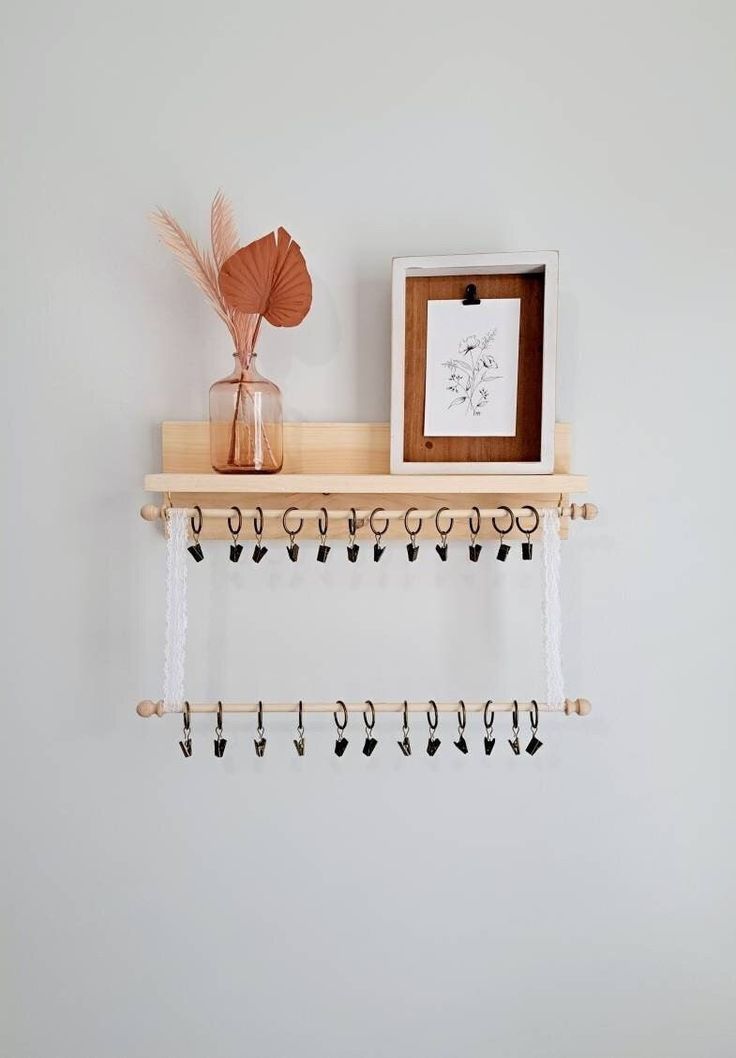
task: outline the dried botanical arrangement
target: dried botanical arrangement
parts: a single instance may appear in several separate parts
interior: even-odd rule
[[[281,398],[279,388],[258,374],[251,363],[263,318],[276,327],[293,327],[303,321],[312,304],[312,282],[299,246],[283,227],[241,248],[232,207],[220,190],[212,201],[210,221],[211,249],[203,249],[166,210],[158,209],[151,218],[160,238],[201,290],[230,331],[238,364],[234,374],[212,386],[210,404],[212,467],[223,472],[272,472],[281,468]]]

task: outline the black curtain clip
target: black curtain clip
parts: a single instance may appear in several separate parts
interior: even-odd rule
[[[468,752],[468,748],[464,733],[466,725],[466,708],[463,700],[458,701],[458,739],[453,744],[466,756]]]
[[[473,562],[477,562],[483,546],[475,542],[481,527],[481,515],[478,507],[474,505],[469,518],[470,541],[469,548],[469,559]]]
[[[429,737],[427,745],[427,753],[430,757],[434,756],[441,744],[441,740],[436,736],[439,720],[438,709],[435,700],[429,700],[427,713],[427,717],[429,729]]]
[[[465,287],[465,295],[461,303],[466,306],[473,305],[479,305],[481,302],[477,295],[477,289],[475,284],[471,283]]]
[[[233,515],[228,516],[227,525],[232,537],[232,543],[230,547],[229,557],[231,562],[236,563],[239,561],[243,550],[243,545],[238,542],[238,538],[242,527],[242,513],[239,507],[234,506],[230,508],[237,516],[237,523],[233,526]]]
[[[320,563],[326,563],[331,547],[327,545],[326,540],[328,529],[328,513],[326,508],[322,506],[318,520],[318,527],[320,542],[317,553],[317,561]]]
[[[252,559],[255,563],[259,563],[268,551],[268,548],[262,545],[262,536],[264,525],[264,517],[262,507],[256,506],[256,516],[253,518],[254,530],[256,541],[252,555]]]
[[[355,540],[358,526],[357,521],[357,513],[355,508],[353,507],[347,520],[348,524],[348,534],[349,538],[348,542],[347,551],[348,558],[351,563],[355,563],[358,557],[359,547]]]
[[[299,700],[298,705],[298,716],[297,737],[294,741],[294,745],[298,755],[300,757],[304,756],[305,750],[305,744],[303,720],[303,704],[302,700]]]
[[[442,507],[436,512],[435,519],[435,526],[440,537],[441,542],[435,546],[435,550],[444,563],[447,559],[448,549],[447,538],[453,527],[454,523],[454,519],[450,516],[448,527],[443,530],[440,525],[440,516],[450,508]]]
[[[397,742],[405,758],[411,754],[411,748],[409,736],[408,707],[408,702],[405,700],[403,704],[403,716],[402,739]]]
[[[227,744],[227,740],[223,738],[223,702],[218,700],[217,707],[217,716],[214,743],[214,754],[216,758],[222,758]]]
[[[389,527],[389,518],[384,518],[383,528],[379,530],[374,524],[374,519],[376,515],[383,512],[385,508],[377,507],[371,513],[369,517],[369,525],[370,531],[374,534],[375,540],[373,551],[374,562],[379,562],[386,549],[385,546],[381,546],[381,541],[383,536],[387,531]]]
[[[507,529],[500,529],[496,521],[495,515],[491,517],[492,524],[495,530],[499,535],[499,548],[496,557],[498,561],[505,561],[510,551],[510,545],[506,544],[503,537],[513,530],[515,519],[513,511],[507,505],[499,505],[498,509],[507,513],[510,519],[510,523]]]
[[[254,740],[256,755],[260,758],[264,757],[267,740],[266,741],[263,719],[263,702],[259,700],[258,705],[257,736]]]
[[[335,709],[333,715],[338,734],[334,751],[338,757],[342,757],[348,745],[348,741],[344,734],[348,721],[348,714],[346,705],[342,700],[338,700],[336,704],[342,712],[342,724],[338,718],[338,709]]]
[[[199,536],[202,530],[203,524],[203,517],[201,508],[198,504],[193,508],[197,515],[197,521],[195,522],[194,516],[190,517],[190,523],[192,534],[195,542],[186,549],[199,564],[204,558],[204,554],[201,546],[199,542]]]
[[[540,521],[540,517],[536,508],[531,505],[524,505],[521,510],[530,512],[530,516],[535,519],[533,526],[528,529],[521,525],[520,518],[525,516],[521,515],[516,517],[516,524],[518,529],[526,535],[526,541],[522,543],[522,560],[531,560],[533,552],[533,545],[531,541],[531,536],[538,528]]]
[[[304,519],[300,517],[298,527],[293,530],[289,529],[287,525],[287,517],[299,508],[292,506],[287,509],[283,514],[282,519],[282,525],[286,534],[288,535],[290,543],[287,546],[287,552],[291,561],[296,563],[299,553],[299,545],[295,543],[295,537],[302,529],[304,523]]]
[[[519,710],[517,700],[513,700],[512,721],[512,739],[508,740],[513,753],[518,757],[520,753],[519,736]]]
[[[365,756],[370,757],[377,744],[377,740],[373,737],[373,731],[375,724],[375,708],[373,704],[370,700],[366,700],[365,704],[368,708],[363,710],[363,715],[366,737],[362,751]]]
[[[416,543],[416,536],[421,531],[422,525],[422,518],[418,516],[417,520],[418,524],[416,528],[412,530],[409,526],[409,516],[419,509],[415,507],[411,507],[405,512],[404,519],[404,523],[405,529],[410,538],[410,542],[406,545],[408,558],[410,562],[414,562],[418,555],[419,547]]]
[[[488,709],[493,704],[492,700],[488,700],[485,704],[484,708],[483,719],[485,731],[484,740],[484,748],[486,756],[490,756],[495,745],[495,738],[493,733],[494,717],[494,711]]]
[[[532,736],[526,747],[526,752],[533,756],[543,745],[542,741],[537,738],[537,733],[539,720],[538,713],[538,703],[532,699],[531,702],[531,726]]]
[[[192,757],[192,745],[190,719],[190,705],[188,701],[184,701],[183,716],[183,737],[179,744],[183,754],[187,758]]]

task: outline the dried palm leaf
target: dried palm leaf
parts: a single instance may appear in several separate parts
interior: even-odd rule
[[[303,320],[310,308],[312,297],[312,284],[303,256],[298,245],[284,228],[279,228],[277,233],[271,233],[238,250],[225,261],[219,272],[219,288],[227,306],[240,312],[264,316],[273,326],[295,326]]]

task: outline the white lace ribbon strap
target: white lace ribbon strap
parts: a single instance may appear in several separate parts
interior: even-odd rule
[[[543,600],[543,636],[547,702],[551,708],[564,709],[565,697],[562,661],[562,622],[560,588],[561,558],[560,521],[558,510],[554,508],[546,508],[542,510],[544,587]]]
[[[182,711],[184,699],[184,676],[188,614],[187,607],[187,573],[188,515],[186,511],[172,508],[167,515],[166,579],[166,630],[163,697],[164,711]]]

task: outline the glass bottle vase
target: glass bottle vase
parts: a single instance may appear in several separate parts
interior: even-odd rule
[[[282,396],[278,386],[258,373],[255,364],[256,354],[243,359],[236,353],[234,357],[234,369],[230,375],[214,383],[210,389],[210,442],[211,462],[214,470],[221,473],[274,473],[281,469],[283,461]]]

